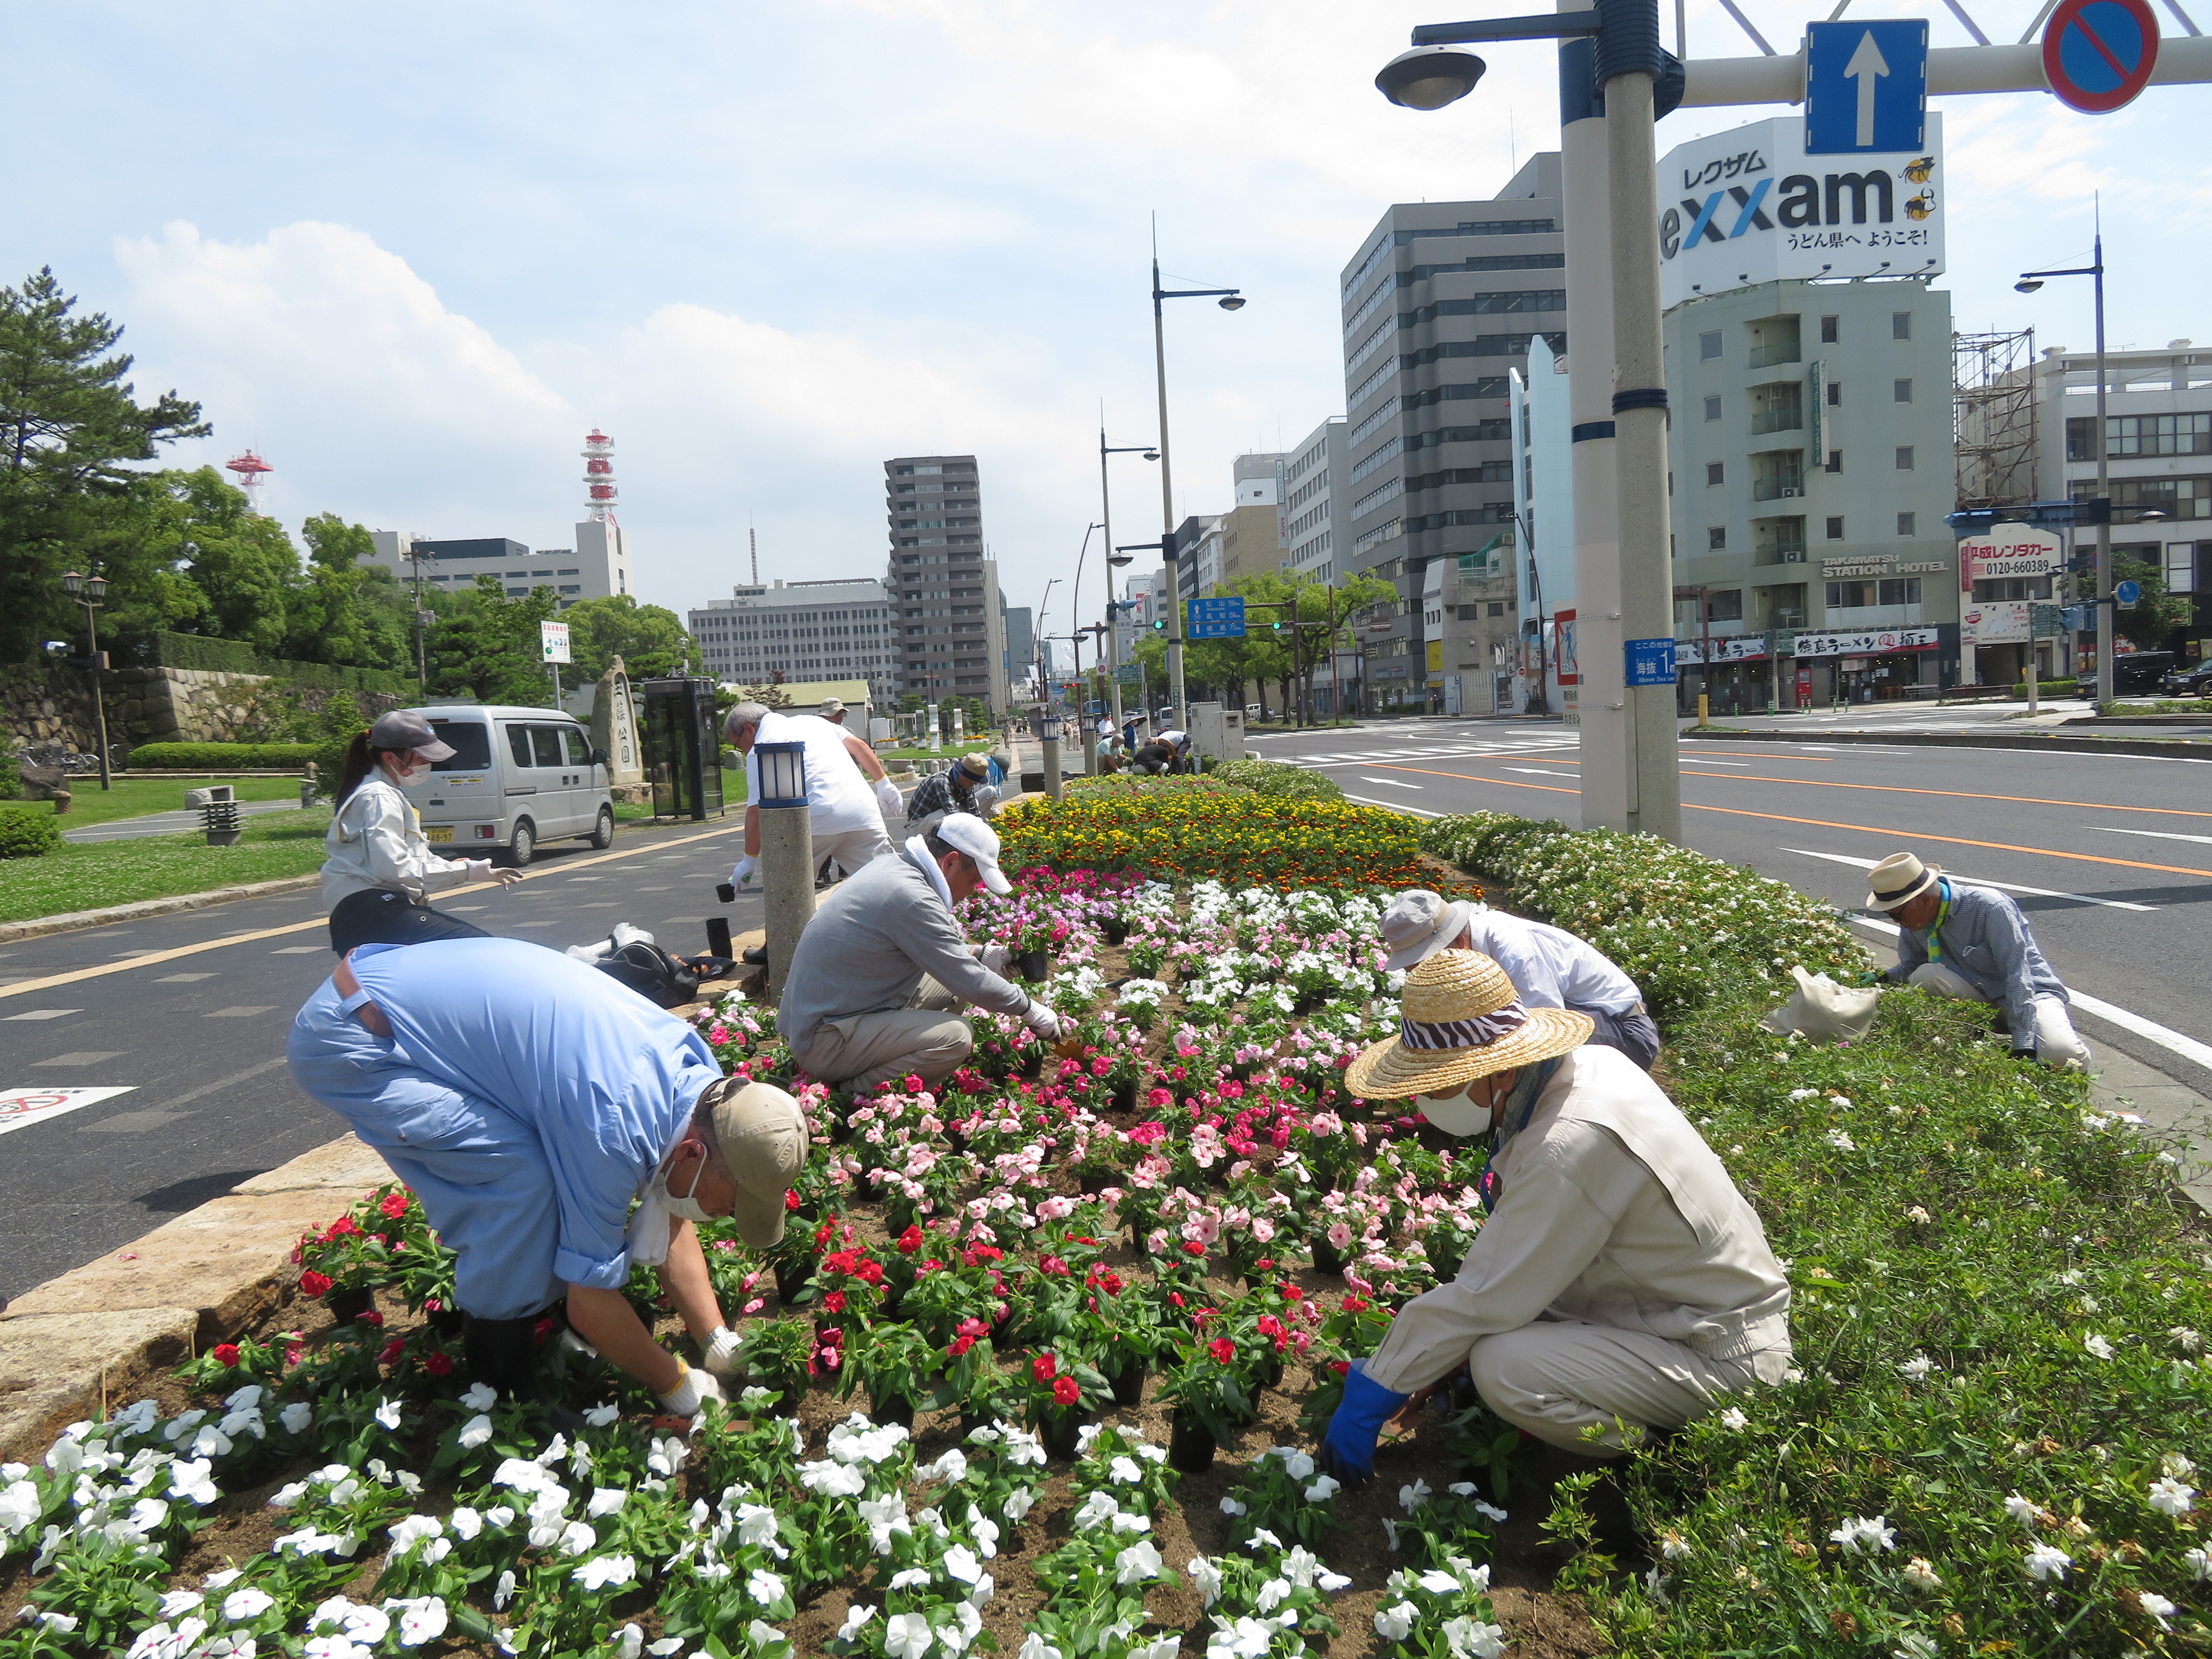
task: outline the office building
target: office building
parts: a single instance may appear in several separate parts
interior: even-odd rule
[[[1223,520],[1220,531],[1220,580],[1226,584],[1243,576],[1282,570],[1286,562],[1285,522],[1280,507],[1285,499],[1286,465],[1291,457],[1281,453],[1254,453],[1237,456],[1232,463],[1232,507]]]
[[[726,684],[753,685],[774,683],[866,679],[876,703],[887,708],[896,701],[900,678],[899,623],[888,591],[872,578],[736,586],[730,599],[690,610],[686,626],[700,648],[705,672]]]
[[[1514,501],[1517,520],[1508,550],[1517,568],[1517,638],[1507,653],[1510,698],[1504,706],[1523,711],[1540,707],[1578,725],[1579,672],[1574,659],[1575,618],[1574,519],[1571,480],[1571,415],[1565,362],[1540,340],[1531,343],[1526,374],[1513,371]]]
[[[1034,613],[1032,606],[1008,607],[1004,613],[1004,667],[1009,687],[1018,684],[1033,678],[1036,664]]]
[[[1944,520],[1954,505],[1950,296],[1918,277],[1882,282],[1777,281],[1743,287],[1677,305],[1663,319],[1667,375],[1674,412],[1669,434],[1677,656],[1686,708],[1701,688],[1731,712],[1808,701],[1893,699],[1955,674],[1959,601],[1955,538]]]
[[[499,577],[507,597],[521,598],[540,585],[555,587],[562,610],[580,599],[635,592],[626,540],[620,526],[610,520],[574,525],[575,547],[532,550],[526,544],[506,538],[441,538],[392,531],[372,532],[373,550],[363,561],[389,570],[404,584],[413,580],[419,556],[425,587],[447,592],[472,592],[478,574]]]
[[[1004,599],[999,589],[995,562],[986,556],[979,472],[974,455],[896,457],[884,463],[886,512],[890,555],[885,583],[901,615],[901,690],[933,701],[960,695],[985,700],[995,714],[1009,708]]]
[[[1347,468],[1331,471],[1330,495],[1349,500],[1338,521],[1330,562],[1340,576],[1360,570],[1393,582],[1400,597],[1363,617],[1358,629],[1364,707],[1388,713],[1442,706],[1443,669],[1429,667],[1429,615],[1458,617],[1459,603],[1429,605],[1428,565],[1476,553],[1512,520],[1510,371],[1524,367],[1531,339],[1541,336],[1555,354],[1567,348],[1559,156],[1548,152],[1534,156],[1492,201],[1392,205],[1341,274]],[[1304,511],[1294,506],[1290,520],[1293,566],[1298,568]],[[1303,450],[1285,482],[1294,499],[1301,488]]]

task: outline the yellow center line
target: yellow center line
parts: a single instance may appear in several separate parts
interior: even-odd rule
[[[1880,826],[1867,826],[1685,802],[1686,810],[1702,811],[1809,826],[2006,851],[2078,861],[2212,878],[2212,870],[2173,866],[1932,834],[1921,830],[1905,830]],[[1553,786],[1540,786],[1492,778],[1384,763],[1377,769],[1394,769],[1483,782],[1508,787],[1543,789],[1555,793],[1582,793],[1580,790]]]
[[[20,995],[164,963],[226,947],[328,927],[327,916],[281,927],[239,933],[204,942],[0,987],[0,998]],[[741,822],[713,830],[652,843],[622,852],[611,852],[522,874],[523,881],[556,876],[592,866],[642,855],[741,831]],[[499,884],[482,881],[449,890],[453,894],[489,890]]]

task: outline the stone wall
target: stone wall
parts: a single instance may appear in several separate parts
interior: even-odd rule
[[[287,717],[298,709],[319,715],[333,697],[352,699],[364,720],[400,703],[390,694],[299,687],[264,675],[166,667],[117,669],[104,678],[104,698],[111,747],[118,755],[137,744],[158,742],[222,742],[275,740]],[[86,678],[79,670],[27,664],[0,670],[0,731],[8,747],[58,742],[74,752],[92,753],[98,746],[91,694]]]

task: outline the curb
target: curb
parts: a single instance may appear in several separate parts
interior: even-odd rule
[[[2136,755],[2171,757],[2190,750],[2202,750],[2203,758],[2212,759],[2212,744],[2194,744],[2172,740],[2048,737],[2016,733],[1981,734],[1919,732],[1735,731],[1692,726],[1680,732],[1681,739],[1768,742],[1823,744],[1833,744],[2005,749],[2033,752]]]
[[[211,890],[200,893],[175,896],[86,911],[64,914],[0,925],[0,943],[6,943],[114,923],[206,908],[231,902],[295,891],[320,885],[319,873]]]
[[[302,1231],[324,1224],[364,1192],[392,1177],[382,1158],[349,1133],[236,1186],[231,1193],[179,1215],[124,1248],[30,1289],[0,1314],[0,1459],[37,1458],[61,1426],[108,1407],[110,1383],[138,1369],[170,1367],[242,1329],[286,1299],[292,1249]]]

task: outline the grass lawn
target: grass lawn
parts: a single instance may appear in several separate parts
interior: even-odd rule
[[[88,824],[183,809],[186,790],[219,781],[230,783],[239,801],[296,799],[300,780],[292,777],[215,778],[116,778],[110,791],[101,792],[95,775],[70,780],[73,803],[60,823],[64,831]],[[50,803],[26,801],[4,804],[12,808],[51,811]]]
[[[200,831],[93,845],[64,844],[44,856],[0,862],[0,921],[19,921],[314,872],[324,860],[323,837],[330,822],[326,807],[309,811],[248,817],[242,821],[243,839],[235,848],[209,847]],[[158,786],[176,795],[181,785]],[[288,780],[256,780],[245,782],[286,783]]]

